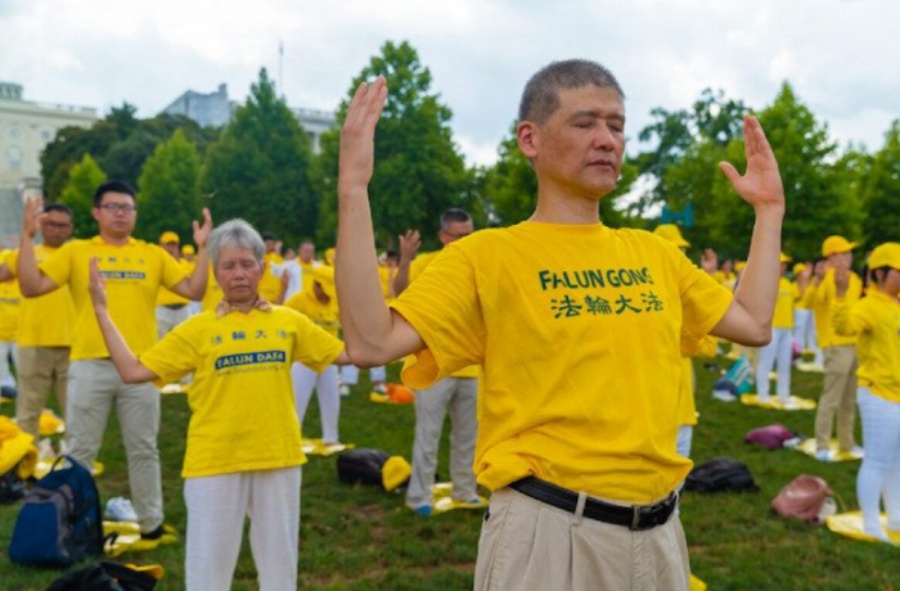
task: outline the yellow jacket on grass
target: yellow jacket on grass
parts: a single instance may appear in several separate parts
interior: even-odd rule
[[[857,343],[859,366],[857,374],[860,385],[866,387],[874,394],[893,402],[900,402],[900,304],[894,299],[871,288],[865,298],[854,303],[846,299],[837,299],[833,314],[833,325],[836,333],[849,336],[858,335]]]
[[[35,298],[21,298],[19,322],[16,340],[20,347],[67,347],[71,345],[74,320],[74,307],[69,287],[64,285],[59,289]],[[40,244],[35,247],[36,261],[40,264],[55,254],[59,249]],[[14,277],[18,275],[18,248],[7,255],[6,264]]]
[[[694,354],[681,344],[696,343],[718,323],[732,302],[732,294],[687,259],[675,245],[643,231],[609,229],[601,224],[567,225],[525,222],[509,228],[484,230],[448,245],[392,305],[420,334],[428,348],[417,354],[415,363],[404,369],[403,377],[411,386],[421,389],[467,365],[483,365],[475,465],[478,482],[493,491],[530,474],[567,488],[606,498],[641,503],[657,500],[671,492],[690,470],[691,461],[676,454],[677,413],[683,356]]]
[[[218,318],[214,310],[196,315],[181,324],[140,357],[141,363],[159,376],[158,385],[174,382],[194,371],[194,381],[188,393],[188,401],[191,411],[182,476],[186,478],[253,470],[273,469],[302,465],[306,460],[301,448],[300,426],[297,421],[289,367],[295,360],[318,372],[330,365],[344,348],[341,342],[295,311],[274,305],[268,312],[254,309],[247,314],[232,312]]]
[[[829,270],[818,286],[810,285],[804,296],[804,301],[809,309],[813,310],[818,344],[820,348],[856,344],[856,336],[836,334],[832,326],[832,308],[837,298],[833,270]],[[862,281],[854,272],[849,273],[849,284],[845,298],[846,302],[854,303],[861,297],[862,289]]]
[[[170,254],[157,245],[130,238],[126,245],[118,246],[106,243],[99,235],[90,239],[73,241],[64,245],[51,257],[39,265],[42,272],[59,286],[69,285],[75,309],[75,320],[71,353],[72,360],[105,358],[109,356],[89,297],[89,260],[98,257],[100,273],[106,284],[109,311],[129,347],[137,355],[150,348],[157,340],[155,313],[157,292],[161,285],[171,289],[187,277],[187,273]]]

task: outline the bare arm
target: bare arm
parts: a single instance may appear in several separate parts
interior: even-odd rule
[[[754,207],[756,217],[747,264],[733,302],[722,319],[713,330],[712,334],[744,345],[759,346],[767,344],[771,339],[772,319],[777,296],[780,276],[780,259],[782,223],[785,209],[785,199],[777,162],[761,127],[756,119],[748,116],[744,118],[745,151],[747,159],[747,170],[742,177],[730,163],[720,163],[721,168],[734,188],[747,203]]]
[[[0,282],[4,282],[13,279],[13,276],[9,268],[5,262],[0,265]]]
[[[421,240],[419,232],[411,229],[399,237],[399,243],[400,259],[396,274],[392,282],[392,292],[395,298],[408,288],[411,263],[414,259],[421,244]]]
[[[336,261],[336,283],[347,354],[354,364],[365,367],[381,365],[425,347],[424,343],[416,331],[398,314],[388,308],[382,291],[376,264],[375,242],[368,193],[368,184],[373,172],[375,127],[383,109],[387,94],[386,81],[380,76],[371,86],[360,85],[351,102],[341,131],[338,186],[339,216],[337,250],[340,254]]]
[[[123,381],[127,383],[138,383],[150,381],[159,377],[140,362],[130,349],[108,313],[105,286],[99,272],[97,260],[93,258],[90,263],[90,293],[95,313],[111,359]]]
[[[193,273],[175,286],[172,291],[185,298],[198,301],[202,300],[207,288],[209,258],[206,246],[208,236],[213,226],[210,213],[208,208],[203,208],[202,212],[204,220],[202,227],[197,221],[193,221],[193,233],[198,252]]]
[[[23,218],[23,227],[18,258],[18,274],[20,290],[24,297],[37,297],[56,290],[59,286],[39,269],[36,258],[34,240],[42,215],[43,199],[29,199],[25,204]]]

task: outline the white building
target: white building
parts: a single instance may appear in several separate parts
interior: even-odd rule
[[[19,84],[0,82],[0,243],[15,243],[21,224],[23,193],[39,192],[41,187],[40,156],[45,146],[55,137],[58,130],[70,126],[89,127],[99,118],[94,108],[27,101],[23,99],[23,87]]]
[[[238,106],[238,102],[229,99],[226,85],[221,83],[216,91],[205,94],[190,90],[184,93],[163,109],[163,113],[185,116],[203,126],[221,127],[229,121]],[[336,118],[334,112],[299,108],[291,108],[292,112],[303,127],[310,139],[312,148],[314,153],[320,153],[320,136],[326,131],[336,126]]]

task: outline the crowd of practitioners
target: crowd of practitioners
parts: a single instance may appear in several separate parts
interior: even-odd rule
[[[691,431],[696,423],[691,356],[713,355],[723,339],[755,349],[758,396],[769,401],[769,371],[777,369],[777,401],[790,406],[790,370],[796,350],[809,350],[826,377],[815,421],[817,459],[828,460],[835,421],[839,452],[860,452],[853,438],[854,412],[859,405],[866,450],[857,485],[867,534],[889,540],[877,520],[883,496],[890,531],[900,528],[900,244],[884,244],[871,251],[862,278],[851,270],[853,243],[838,235],[824,239],[820,261],[794,264],[780,249],[784,199],[777,164],[758,121],[745,120],[746,173],[724,163],[722,172],[758,218],[745,263],[733,265],[707,249],[698,268],[682,252],[689,246],[675,226],[660,226],[655,233],[607,228],[598,219],[597,200],[615,188],[624,147],[622,90],[609,70],[591,62],[573,60],[551,64],[533,76],[523,94],[517,130],[519,146],[535,168],[539,189],[533,218],[509,228],[477,231],[467,212],[451,208],[440,216],[439,252],[418,253],[422,237],[413,230],[399,237],[399,251],[377,255],[368,203],[374,132],[388,90],[383,79],[359,87],[341,133],[338,243],[318,261],[314,243],[304,239],[294,252],[239,218],[214,226],[209,210],[192,227],[190,245],[169,230],[154,245],[132,237],[138,218],[134,189],[120,181],[107,181],[96,189],[92,212],[99,233],[91,239],[70,240],[75,221],[65,205],[27,201],[20,246],[0,255],[0,385],[15,386],[7,361],[15,359],[18,382],[16,417],[22,429],[38,437],[38,419],[53,391],[65,416],[68,454],[88,467],[94,464],[113,408],[121,424],[131,495],[145,548],[175,541],[177,533],[164,520],[159,452],[160,388],[172,382],[186,384],[191,412],[182,473],[187,510],[186,575],[188,589],[230,589],[246,514],[261,590],[296,588],[303,456],[300,427],[313,392],[317,393],[325,444],[338,444],[341,396],[367,367],[376,389],[384,389],[386,363],[406,357],[402,379],[417,390],[412,471],[405,502],[416,513],[429,517],[442,425],[450,416],[452,498],[478,507],[478,484],[492,492],[479,547],[477,589],[617,588],[634,579],[633,564],[653,565],[640,575],[649,588],[687,589],[688,554],[677,512],[677,492],[689,469]],[[505,536],[522,538],[512,548]]]

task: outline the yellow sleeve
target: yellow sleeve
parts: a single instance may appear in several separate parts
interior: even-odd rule
[[[157,376],[154,382],[158,387],[174,382],[197,368],[200,362],[200,347],[202,335],[201,324],[205,315],[201,314],[193,317],[178,325],[139,357],[140,362]]]
[[[172,255],[156,245],[151,246],[158,250],[158,254],[162,257],[162,263],[161,280],[163,285],[167,288],[171,290],[189,275],[185,267],[178,262]]]
[[[832,308],[831,312],[832,316],[832,325],[836,334],[843,336],[851,336],[872,329],[872,324],[871,319],[866,316],[866,307],[854,303],[847,298],[835,298],[835,304]]]
[[[317,373],[321,373],[325,369],[332,364],[344,349],[344,343],[322,328],[316,325],[307,317],[298,313],[292,313],[297,323],[296,341],[294,349],[294,359]]]
[[[409,322],[426,344],[426,349],[416,354],[414,361],[403,369],[403,381],[416,389],[423,389],[438,380],[470,365],[482,365],[486,329],[477,292],[476,276],[474,266],[464,251],[455,244],[446,246],[433,260],[422,273],[390,306]]]
[[[823,305],[826,304],[834,298],[834,270],[828,270],[820,284],[817,286],[814,297],[814,302],[819,305]]]
[[[72,260],[74,256],[74,249],[77,243],[73,241],[65,244],[49,258],[39,265],[39,269],[58,286],[66,285],[69,281],[72,273]]]

